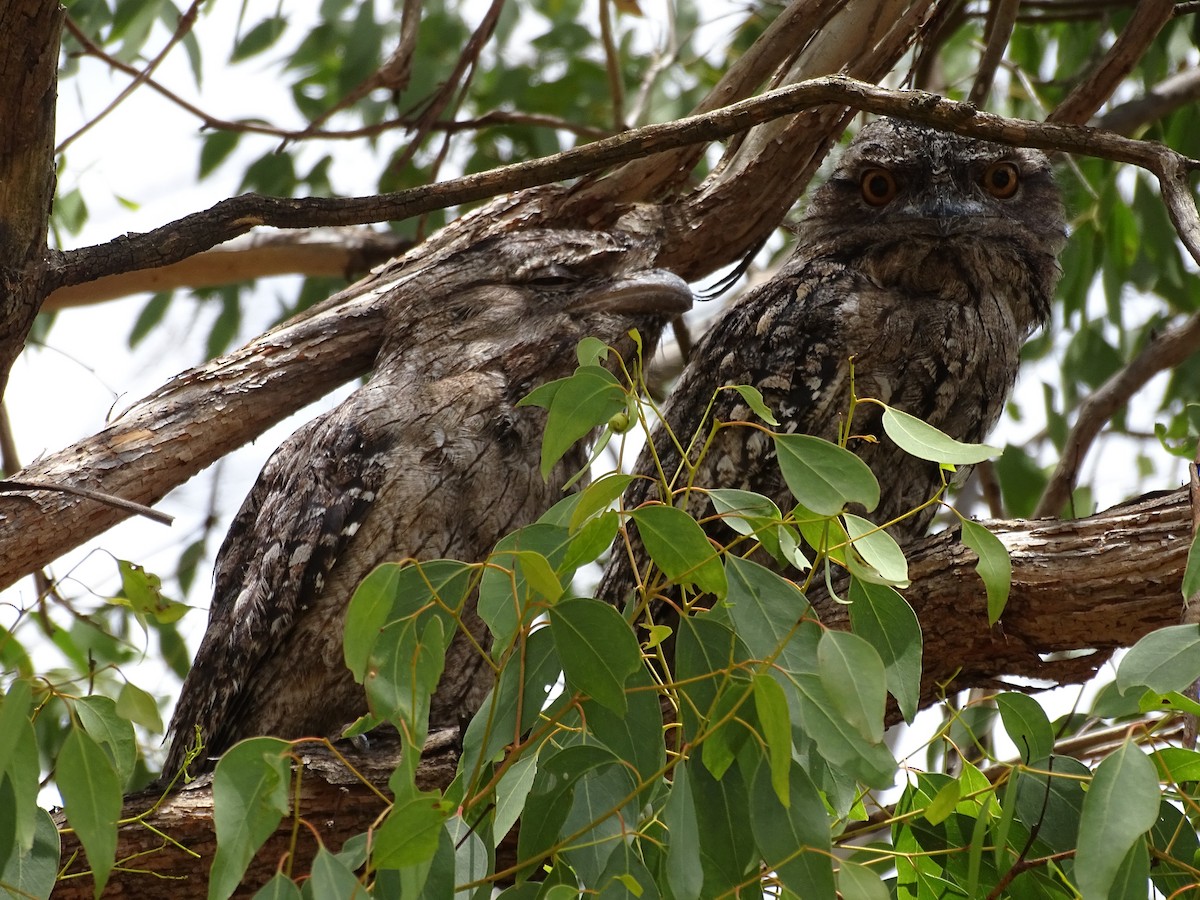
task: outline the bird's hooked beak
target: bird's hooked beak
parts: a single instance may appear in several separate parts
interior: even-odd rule
[[[666,270],[654,269],[615,279],[583,291],[571,307],[572,312],[584,314],[594,312],[641,315],[657,314],[667,316],[681,314],[692,308],[693,296],[688,284],[681,278]]]

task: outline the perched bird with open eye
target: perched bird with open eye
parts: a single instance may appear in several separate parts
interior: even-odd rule
[[[1063,205],[1046,157],[1037,151],[985,142],[894,119],[880,119],[863,127],[797,225],[795,252],[774,278],[735,301],[699,342],[664,410],[664,420],[686,444],[715,392],[724,385],[747,384],[757,387],[780,424],[776,430],[836,440],[850,400],[851,360],[857,397],[878,399],[926,421],[961,441],[981,442],[997,422],[1016,379],[1022,343],[1047,319],[1060,271],[1056,258],[1066,242]],[[926,502],[942,484],[937,464],[910,457],[881,433],[878,407],[866,404],[856,412],[852,433],[877,436],[877,442],[854,440],[848,446],[870,466],[881,485],[881,499],[872,519],[882,524]],[[785,512],[794,506],[779,470],[771,437],[750,427],[720,430],[691,481],[698,488],[739,488],[768,496]],[[599,596],[621,604],[638,583],[628,552],[618,546],[601,581]],[[645,451],[637,464],[639,478],[625,495],[627,509],[658,497],[653,460]],[[737,392],[719,393],[711,415],[722,422],[758,420]],[[925,533],[936,510],[932,506],[889,529],[902,544]],[[661,426],[651,437],[668,476],[680,467],[680,454]],[[707,499],[694,493],[690,513],[710,516]],[[634,535],[637,566],[647,564]]]
[[[545,411],[515,404],[539,384],[571,373],[578,340],[594,335],[627,355],[634,347],[627,331],[638,328],[647,347],[653,346],[666,320],[688,309],[693,295],[680,277],[653,267],[650,246],[628,234],[539,229],[490,238],[447,255],[397,288],[387,315],[388,334],[372,376],[341,404],[298,430],[272,455],[237,514],[218,554],[209,624],[170,724],[171,742],[164,770],[169,777],[181,768],[198,726],[206,748],[192,768],[202,770],[239,739],[260,735],[294,738],[333,735],[366,711],[366,697],[343,660],[342,637],[347,605],[358,583],[379,563],[407,558],[482,561],[502,536],[531,522],[560,498],[564,483],[586,462],[586,448],[577,445],[544,481],[538,469]],[[475,710],[490,685],[479,653],[461,630],[452,644],[431,708],[430,727],[458,724]],[[462,616],[475,641],[487,647],[486,630],[471,606]]]

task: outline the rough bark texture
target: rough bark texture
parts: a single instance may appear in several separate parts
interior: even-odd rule
[[[0,6],[0,55],[0,120],[6,124],[0,130],[0,210],[4,210],[0,228],[0,398],[6,388],[9,370],[20,351],[43,297],[46,271],[48,221],[55,187],[53,156],[59,37],[65,13],[57,3],[46,0],[12,0]]]

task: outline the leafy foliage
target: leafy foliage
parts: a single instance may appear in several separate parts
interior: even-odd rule
[[[1061,747],[1084,728],[1082,713],[1051,720],[1040,700],[1013,692],[947,712],[920,767],[918,746],[898,760],[882,729],[889,704],[908,722],[918,714],[923,633],[907,600],[908,560],[870,513],[879,495],[873,474],[843,447],[802,435],[772,433],[783,474],[798,503],[788,510],[747,491],[710,491],[707,501],[739,538],[721,547],[681,507],[657,504],[627,511],[618,501],[631,476],[606,474],[499,544],[487,565],[445,560],[382,567],[360,586],[346,620],[345,659],[370,697],[372,713],[357,729],[390,722],[410,750],[389,785],[394,803],[371,833],[319,853],[303,886],[279,872],[258,896],[486,896],[498,878],[495,848],[519,824],[518,866],[503,898],[609,896],[987,897],[1138,897],[1196,892],[1198,753],[1176,746],[1145,751],[1166,713],[1198,711],[1186,692],[1200,674],[1196,625],[1164,629],[1135,645],[1089,712],[1129,728],[1093,756]],[[491,123],[443,131],[422,122],[478,23],[471,5],[427,0],[408,72],[357,95],[401,38],[399,10],[356,0],[327,0],[311,11],[245,3],[228,48],[186,32],[179,41],[195,83],[216,64],[257,79],[265,68],[286,87],[292,108],[206,128],[196,140],[195,178],[233,174],[240,189],[287,196],[347,191],[335,153],[280,124],[289,113],[340,138],[356,133],[367,145],[365,190],[397,190],[548,154],[634,124],[686,115],[762,32],[776,8],[764,5],[730,36],[725,57],[701,37],[700,5],[680,4],[669,54],[644,53],[646,22],[634,3],[615,3],[610,49],[579,1],[505,5],[490,40],[442,118]],[[99,892],[114,868],[121,796],[149,782],[166,688],[131,672],[149,654],[182,677],[189,655],[177,624],[187,608],[136,562],[119,560],[117,596],[90,603],[51,595],[15,608],[0,631],[0,810],[0,892],[48,897],[58,871],[59,833],[38,802],[41,775],[52,772],[68,824],[80,836]],[[1002,515],[1031,515],[1083,398],[1129,364],[1159,334],[1200,308],[1194,273],[1152,184],[1105,161],[1078,158],[1063,174],[1073,219],[1053,328],[1025,349],[1041,392],[1023,392],[1011,409],[1033,437],[1002,449],[956,443],[894,408],[881,417],[890,440],[945,469],[993,459]],[[259,843],[289,814],[295,779],[286,742],[258,738],[230,750],[215,773],[218,846],[209,895],[232,895]],[[458,777],[443,793],[418,788],[414,774],[443,652],[473,591],[492,636],[496,686],[466,730]],[[1034,119],[1061,100],[1126,24],[1125,10],[1077,20],[1022,16],[1007,47],[1011,74],[988,108]],[[543,468],[595,427],[617,443],[631,421],[647,417],[636,380],[614,374],[585,346],[579,372],[526,398],[549,409]],[[78,78],[89,54],[143,67],[183,14],[170,0],[70,0],[61,77]],[[1197,361],[1178,365],[1160,394],[1114,415],[1109,429],[1132,442],[1142,474],[1159,471],[1158,444],[1190,460],[1195,451]],[[237,341],[253,293],[237,284],[151,296],[129,332],[134,349],[182,302],[208,307],[206,353],[216,356]],[[654,564],[639,595],[621,613],[588,596],[591,569],[634,520]],[[986,585],[988,621],[1002,628],[1012,568],[1001,539],[972,519],[969,499],[938,495]],[[1135,97],[1175,70],[1196,65],[1197,16],[1175,16],[1137,64],[1122,93]],[[984,22],[966,11],[934,48],[948,94],[960,95],[977,62]],[[1200,157],[1200,109],[1193,102],[1145,124],[1144,136]],[[64,153],[52,237],[66,245],[93,214]],[[806,597],[829,584],[848,605],[849,633],[819,623]],[[650,598],[678,586],[685,613],[674,628],[647,618]],[[334,282],[314,277],[278,305],[283,316],[331,293]],[[176,581],[183,597],[206,551],[205,537],[189,536]],[[447,212],[391,227],[413,238],[445,224]],[[749,428],[777,424],[752,387],[735,387],[760,419]],[[1085,485],[1066,512],[1086,513],[1096,501]],[[1184,595],[1195,594],[1198,565],[1189,563]]]

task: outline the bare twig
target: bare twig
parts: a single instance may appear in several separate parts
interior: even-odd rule
[[[1200,349],[1200,312],[1180,325],[1158,335],[1147,343],[1140,353],[1082,403],[1075,423],[1069,434],[1058,464],[1035,511],[1037,517],[1058,515],[1064,508],[1075,486],[1083,460],[1103,425],[1139,390],[1155,375],[1179,364]]]
[[[1012,32],[1020,5],[1020,0],[992,0],[988,8],[984,39],[985,46],[981,56],[975,80],[972,85],[968,100],[982,106],[985,102]]]
[[[397,172],[413,158],[429,132],[433,123],[437,121],[455,94],[461,97],[471,79],[479,54],[494,31],[505,0],[492,0],[484,18],[468,40],[453,70],[427,105],[414,128],[410,141],[403,154],[391,164]]]
[[[200,8],[203,4],[203,0],[194,0],[181,17],[173,34],[157,55],[153,58],[130,84],[126,86],[110,104],[60,143],[55,150],[56,154],[62,153],[66,148],[108,115],[115,109],[142,84],[161,63],[173,47],[177,45],[193,28]]]
[[[1174,11],[1174,0],[1139,0],[1131,18],[1118,38],[1088,75],[1077,85],[1050,115],[1049,121],[1080,124],[1088,121],[1117,88],[1142,57],[1163,26],[1172,18]]]
[[[613,33],[612,18],[614,14],[610,0],[601,0],[599,7],[599,21],[602,45],[604,49],[606,71],[613,117],[613,127],[615,131],[621,131],[628,127],[625,115],[625,99],[620,56]]]
[[[0,481],[0,492],[50,491],[64,493],[108,505],[126,512],[139,515],[168,526],[173,523],[174,518],[142,504],[105,493],[66,484],[6,478]]]

